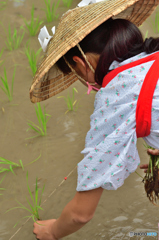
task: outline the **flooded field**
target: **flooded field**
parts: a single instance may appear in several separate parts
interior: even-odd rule
[[[85,142],[85,136],[89,128],[89,119],[94,107],[95,92],[87,96],[85,87],[79,82],[74,83],[69,89],[48,100],[41,103],[42,109],[45,105],[46,113],[51,115],[47,125],[47,136],[40,136],[32,139],[36,134],[33,130],[26,131],[29,127],[27,123],[29,120],[38,124],[34,106],[30,101],[29,94],[29,90],[33,77],[25,52],[26,45],[29,45],[31,49],[37,52],[40,47],[37,37],[38,33],[31,38],[27,29],[19,48],[10,52],[6,46],[9,25],[13,28],[23,31],[22,27],[26,29],[24,19],[28,21],[31,17],[32,6],[34,5],[34,17],[44,21],[41,26],[46,25],[50,33],[53,26],[58,24],[59,18],[50,23],[46,23],[45,6],[44,0],[21,0],[17,1],[11,0],[0,2],[0,54],[2,49],[4,50],[0,58],[0,76],[4,77],[4,68],[6,70],[9,86],[11,86],[13,73],[16,65],[15,79],[13,86],[13,100],[10,102],[4,92],[0,88],[0,157],[4,158],[19,164],[20,159],[24,166],[24,170],[20,167],[14,169],[14,174],[10,172],[0,174],[0,181],[5,176],[4,180],[0,183],[0,187],[5,189],[0,191],[0,210],[0,240],[7,240],[11,239],[20,240],[34,240],[35,237],[32,232],[33,228],[33,219],[23,218],[29,214],[25,211],[21,209],[15,209],[5,213],[9,209],[18,206],[17,200],[28,208],[28,204],[26,198],[30,199],[29,193],[27,187],[26,174],[28,171],[28,181],[32,193],[34,193],[36,178],[38,179],[38,185],[41,189],[45,183],[45,188],[42,200],[42,205],[43,211],[40,211],[40,218],[44,220],[52,218],[58,218],[65,205],[72,199],[76,192],[77,172],[76,165],[83,157],[80,152],[83,150]],[[133,172],[122,187],[115,191],[104,191],[94,217],[84,228],[64,239],[69,240],[103,240],[130,239],[129,234],[130,231],[139,232],[158,232],[159,213],[159,209],[151,204],[146,196],[141,178]],[[66,114],[67,106],[63,98],[56,98],[59,96],[67,96],[68,92],[71,94],[74,86],[78,91],[75,95],[75,100],[79,103],[77,111],[71,111]],[[157,11],[140,27],[144,36],[159,36],[154,30],[154,24]],[[141,163],[148,163],[148,158],[142,139],[138,139],[138,148],[141,159]],[[61,1],[56,11],[60,17],[67,9]],[[134,237],[131,239],[157,239],[157,237]],[[70,8],[74,8],[80,1],[74,0]],[[144,176],[143,170],[137,169],[138,173]],[[12,227],[19,222],[15,228]],[[38,161],[33,161],[39,157]],[[67,177],[66,181],[63,179]]]

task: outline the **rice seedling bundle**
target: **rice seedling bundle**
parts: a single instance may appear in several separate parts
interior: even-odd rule
[[[151,155],[150,153],[150,158],[149,162],[148,169],[144,178],[143,179],[145,190],[146,194],[150,201],[151,202],[155,205],[156,205],[157,201],[159,198],[159,156],[157,155]],[[148,146],[146,148],[153,149],[152,147]]]

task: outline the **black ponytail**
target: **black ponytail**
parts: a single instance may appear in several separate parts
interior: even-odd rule
[[[149,37],[151,38],[146,38],[143,45],[143,51],[149,54],[159,50],[159,38],[155,38]]]

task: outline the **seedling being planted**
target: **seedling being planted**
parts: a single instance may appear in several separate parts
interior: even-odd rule
[[[64,5],[65,6],[69,8],[71,5],[73,1],[74,0],[62,0]]]
[[[56,19],[58,18],[59,14],[56,14],[56,11],[59,5],[60,1],[61,0],[58,0],[56,4],[54,2],[51,7],[51,0],[44,0],[46,8],[45,10],[44,8],[44,10],[46,14],[46,16],[47,22],[51,22]]]
[[[148,169],[144,178],[143,179],[145,189],[147,196],[151,202],[155,205],[156,205],[157,201],[159,198],[159,156],[157,155],[151,155],[150,153],[150,158],[149,162]],[[147,145],[146,148],[149,149],[155,149]]]
[[[40,17],[34,18],[34,7],[33,5],[31,12],[31,20],[29,22],[24,19],[24,22],[29,32],[30,36],[35,36],[38,32],[40,27],[43,23],[43,21],[40,21],[39,18]]]
[[[15,66],[12,79],[11,88],[11,89],[9,88],[7,75],[5,67],[4,70],[4,77],[0,77],[1,81],[3,85],[3,88],[1,85],[0,87],[4,93],[5,93],[11,103],[12,99],[13,101],[13,89],[15,74],[16,68]]]
[[[39,214],[39,209],[42,210],[44,210],[41,207],[41,201],[45,186],[45,184],[42,189],[39,188],[38,185],[38,178],[36,178],[35,189],[34,195],[33,195],[29,186],[28,179],[28,171],[26,177],[27,183],[27,187],[30,197],[31,201],[29,201],[27,197],[26,197],[29,207],[29,208],[26,207],[18,201],[16,200],[17,202],[20,206],[12,208],[5,212],[9,212],[10,210],[17,209],[23,209],[30,213],[31,215],[23,217],[24,218],[32,217],[33,221],[36,222],[37,220],[41,220]],[[41,194],[39,196],[39,191],[41,190]],[[18,223],[17,223],[13,226],[15,227]]]
[[[64,98],[65,101],[67,105],[68,110],[64,113],[67,113],[69,111],[76,111],[78,107],[79,106],[75,104],[77,103],[77,100],[74,100],[74,95],[75,91],[77,94],[78,92],[76,88],[73,88],[72,91],[72,96],[70,96],[69,92],[67,96],[68,97],[62,96],[57,97],[60,98]],[[76,108],[74,110],[74,106],[76,105]]]
[[[37,70],[37,64],[40,54],[42,50],[40,47],[37,52],[34,52],[34,50],[30,50],[30,47],[29,46],[25,46],[25,53],[28,59],[29,63],[30,66],[32,71],[33,75],[34,76]]]
[[[12,32],[11,30],[11,26],[9,24],[8,33],[5,31],[7,36],[7,40],[5,42],[8,50],[11,51],[15,50],[15,49],[19,48],[20,45],[24,37],[25,32],[23,28],[23,31],[21,26],[19,33],[16,28],[13,28]]]
[[[45,105],[44,108],[44,113],[43,113],[40,103],[37,103],[35,106],[36,115],[39,123],[39,126],[31,121],[29,119],[27,124],[28,124],[30,128],[28,129],[27,130],[27,131],[31,129],[35,131],[37,134],[36,136],[30,137],[33,138],[41,135],[42,136],[46,136],[47,134],[47,123],[51,116],[52,115],[47,114],[45,109]]]

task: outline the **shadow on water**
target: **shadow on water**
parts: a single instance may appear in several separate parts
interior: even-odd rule
[[[18,205],[16,200],[27,206],[26,195],[29,199],[26,183],[26,173],[28,170],[29,176],[29,186],[34,193],[35,180],[38,176],[38,186],[42,187],[44,183],[46,185],[42,201],[47,200],[42,206],[44,210],[39,212],[42,219],[58,218],[63,208],[72,198],[76,191],[77,174],[76,169],[77,164],[82,158],[81,151],[84,147],[86,133],[89,129],[89,118],[93,110],[93,106],[95,94],[85,95],[86,89],[80,82],[74,83],[71,87],[57,96],[67,96],[68,91],[71,93],[73,86],[79,91],[74,97],[78,100],[83,96],[76,112],[69,112],[65,114],[67,107],[63,99],[58,99],[56,96],[46,101],[41,103],[42,107],[45,105],[46,110],[51,116],[47,126],[48,134],[46,137],[39,137],[31,139],[26,139],[36,134],[32,131],[26,132],[28,127],[27,119],[37,123],[34,107],[29,98],[29,90],[32,80],[32,74],[28,65],[28,61],[24,53],[24,47],[29,39],[31,47],[36,52],[40,47],[37,37],[32,37],[26,32],[20,48],[11,52],[5,49],[2,56],[3,63],[0,67],[0,76],[2,76],[4,67],[6,68],[9,81],[11,82],[14,65],[16,64],[17,68],[14,86],[13,97],[13,101],[9,103],[4,93],[1,90],[0,101],[0,157],[19,163],[20,158],[25,166],[41,155],[40,159],[24,168],[24,171],[20,168],[15,169],[15,176],[9,171],[0,187],[5,189],[0,197],[0,240],[8,240],[22,226],[26,219],[21,219],[27,214],[21,209],[15,210],[5,213],[8,209]],[[79,231],[63,239],[76,240],[99,240],[106,239],[111,240],[122,239],[126,240],[130,238],[129,231],[157,232],[157,227],[159,219],[158,209],[151,204],[146,197],[142,180],[137,174],[132,173],[121,188],[115,191],[104,191],[94,217],[86,226]],[[35,10],[35,17],[40,16],[40,19],[45,19],[45,12],[42,10],[45,6],[43,1],[35,0],[17,1],[9,0],[1,13],[1,22],[6,30],[9,22],[14,27],[19,28],[24,25],[21,15],[29,21],[32,4],[34,4]],[[12,239],[16,239],[31,240],[36,238],[32,233],[33,227],[33,221],[30,219]],[[141,28],[144,34],[148,30],[148,36],[155,35],[153,31],[152,24],[155,14],[145,22]],[[148,163],[148,157],[143,146],[143,141],[139,139],[138,144],[138,148],[142,163]],[[5,47],[5,43],[6,37],[3,29],[0,25],[0,50]],[[61,3],[58,9],[60,16],[67,10]],[[46,24],[50,30],[52,26],[59,24],[57,19],[52,24]],[[131,239],[149,239],[146,237],[134,237]],[[75,7],[79,1],[74,0],[72,6]],[[13,229],[14,224],[20,220],[20,223]],[[143,176],[144,172],[139,169],[137,171]],[[64,181],[64,177],[68,176],[67,181]],[[1,174],[0,179],[5,175]]]

